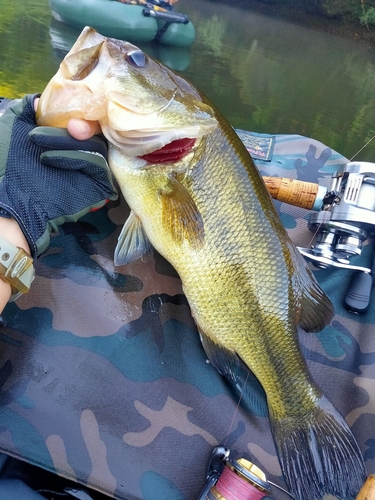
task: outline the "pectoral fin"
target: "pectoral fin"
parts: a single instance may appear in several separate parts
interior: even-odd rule
[[[237,391],[238,399],[247,410],[256,415],[264,416],[268,414],[265,392],[258,380],[236,353],[221,346],[213,341],[199,329],[202,344],[209,360],[219,373],[224,376]]]
[[[174,240],[180,243],[187,240],[193,247],[198,247],[202,244],[204,236],[204,230],[202,218],[194,201],[184,186],[173,177],[169,177],[167,186],[159,191],[162,203],[162,223],[165,229],[173,236]]]
[[[148,239],[147,235],[144,231],[140,219],[132,210],[129,216],[125,223],[119,236],[117,245],[115,250],[114,259],[115,266],[127,264],[143,256],[147,252],[151,250],[152,246]]]

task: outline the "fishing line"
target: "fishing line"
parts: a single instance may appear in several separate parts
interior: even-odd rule
[[[242,478],[229,468],[225,467],[218,481],[215,486],[215,488],[218,492],[220,496],[214,496],[215,499],[226,500],[261,500],[264,496],[264,491],[261,490],[254,485]]]
[[[226,444],[233,426],[234,425],[234,421],[238,412],[241,401],[243,396],[244,390],[248,381],[249,376],[250,372],[248,370],[247,375],[244,384],[244,385],[240,394],[235,410],[230,424],[227,435],[224,442],[224,446],[226,446]]]
[[[331,219],[330,218],[329,211],[333,205],[333,202],[331,202],[328,206],[326,210],[320,212],[328,212],[326,213],[328,214],[323,216],[327,218],[327,220],[324,220],[320,221],[320,222],[312,236],[308,245],[308,248],[310,248],[316,236],[320,230],[322,225]]]
[[[351,161],[366,147],[368,146],[371,141],[375,138],[375,135],[365,143],[357,152],[357,153],[354,154],[350,160]]]
[[[375,135],[373,135],[354,155],[348,160],[351,161],[362,151],[368,146],[375,137]],[[311,247],[312,244],[321,227],[326,221],[322,220],[313,234],[311,239],[307,247]],[[333,200],[329,205],[325,211],[329,212],[333,205]]]
[[[288,491],[277,484],[268,480],[268,483],[272,486],[278,489],[287,495],[294,500],[296,500],[298,499],[294,496]]]

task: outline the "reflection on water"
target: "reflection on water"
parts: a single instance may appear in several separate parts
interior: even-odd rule
[[[375,134],[374,82],[375,78],[375,54],[364,42],[351,40],[304,28],[287,22],[251,12],[237,9],[213,2],[202,2],[198,0],[184,0],[184,7],[196,26],[198,35],[193,48],[198,57],[193,57],[187,75],[217,104],[236,127],[270,133],[296,133],[316,138],[350,157],[369,139]],[[371,161],[375,158],[375,145],[366,149],[359,158]]]
[[[375,56],[365,42],[350,40],[305,28],[273,18],[206,0],[179,0],[179,10],[187,14],[194,24],[197,32],[196,42],[187,49],[148,45],[142,46],[143,50],[185,75],[205,93],[223,112],[234,126],[259,132],[278,133],[296,133],[316,138],[350,158],[375,132],[375,104],[374,100]],[[11,97],[42,90],[49,79],[55,72],[61,59],[74,41],[79,32],[51,19],[47,0],[0,0],[0,95]],[[375,158],[375,141],[356,158],[371,161]]]
[[[189,48],[183,47],[172,47],[159,44],[143,43],[138,43],[139,47],[150,55],[175,71],[183,72],[189,67],[190,61],[190,52]],[[63,59],[76,40],[80,33],[80,30],[74,28],[52,19],[50,25],[50,39],[53,52],[57,65]]]

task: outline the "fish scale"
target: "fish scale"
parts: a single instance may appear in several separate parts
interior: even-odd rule
[[[366,476],[361,452],[346,422],[313,382],[299,347],[298,328],[316,332],[329,323],[333,313],[332,305],[284,229],[265,186],[250,156],[231,126],[206,98],[187,82],[147,56],[133,57],[138,48],[128,43],[103,37],[91,28],[86,27],[41,96],[37,115],[39,125],[65,126],[71,116],[98,120],[109,143],[109,165],[131,210],[130,215],[121,232],[114,256],[116,265],[124,265],[141,256],[152,246],[173,265],[179,275],[209,361],[241,392],[241,400],[249,411],[259,411],[260,394],[246,385],[247,378],[255,375],[265,392],[271,427],[281,467],[289,489],[298,500],[322,499],[327,493],[346,500],[356,495]],[[192,146],[175,154],[181,141]],[[173,151],[173,160],[163,160],[163,152]]]

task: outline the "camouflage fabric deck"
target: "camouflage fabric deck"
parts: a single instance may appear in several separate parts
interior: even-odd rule
[[[237,397],[225,381],[207,361],[178,278],[172,268],[158,255],[148,262],[137,261],[126,266],[114,269],[113,254],[119,232],[128,212],[126,204],[122,200],[90,214],[76,224],[64,224],[46,253],[36,263],[36,278],[30,293],[6,307],[8,326],[0,332],[1,348],[0,451],[37,465],[121,500],[195,500],[203,487],[207,462],[213,448],[220,443],[229,447],[234,458],[244,457],[256,463],[273,482],[285,487],[265,414],[252,415],[237,407]],[[348,271],[333,269],[316,271],[319,282],[336,305],[336,314],[330,326],[318,334],[302,334],[301,341],[311,373],[328,397],[347,420],[362,449],[369,473],[375,472],[375,299],[365,315],[355,316],[343,309],[342,300],[352,274]],[[328,184],[332,172],[347,160],[321,143],[301,136],[278,135],[275,139],[269,161],[256,161],[262,174],[290,177]],[[309,212],[276,202],[281,218],[297,245],[308,246],[312,236],[305,223]],[[371,249],[369,244],[353,263],[370,266]],[[275,489],[274,498],[282,500],[287,496]],[[271,136],[256,134],[258,144]]]

